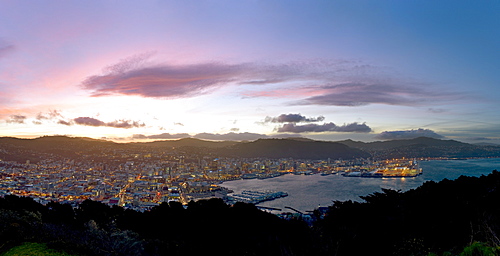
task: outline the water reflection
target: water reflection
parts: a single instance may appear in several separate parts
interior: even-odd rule
[[[290,196],[272,201],[265,202],[258,204],[261,206],[279,208],[285,211],[284,206],[292,207],[301,211],[305,211],[312,210],[319,206],[328,206],[332,204],[332,200],[337,200],[341,201],[350,200],[362,201],[360,197],[366,195],[376,192],[381,192],[381,188],[386,188],[405,191],[419,186],[425,182],[430,180],[439,181],[445,178],[450,179],[455,179],[462,175],[473,176],[477,176],[489,174],[492,170],[499,169],[500,165],[500,159],[474,159],[472,160],[434,161],[421,162],[419,167],[423,168],[424,172],[421,176],[410,178],[374,178],[346,177],[339,175],[330,175],[326,176],[316,175],[296,175],[290,174],[275,178],[260,180],[259,179],[230,181],[223,183],[223,186],[233,190],[238,193],[244,190],[274,190],[287,192]]]

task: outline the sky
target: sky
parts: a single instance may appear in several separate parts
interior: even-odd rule
[[[412,138],[422,136],[476,143],[500,143],[500,1],[362,1],[296,1],[292,0],[192,1],[60,1],[56,0],[26,1],[0,0],[0,136],[31,138],[48,135],[63,135],[112,140],[117,142],[148,141],[191,137],[210,140],[254,140],[260,138],[304,137],[319,140],[337,141],[347,139],[370,141]]]

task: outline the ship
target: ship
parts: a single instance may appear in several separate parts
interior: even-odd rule
[[[423,173],[422,169],[418,167],[417,161],[412,161],[408,163],[410,164],[392,163],[387,165],[383,167],[372,170],[362,169],[354,171],[349,171],[342,174],[343,176],[350,177],[356,177],[379,178],[409,178],[418,176]]]

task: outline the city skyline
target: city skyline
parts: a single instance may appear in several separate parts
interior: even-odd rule
[[[321,140],[349,139],[368,141],[409,138],[423,136],[464,141],[500,143],[499,85],[500,33],[499,2],[435,1],[273,1],[206,1],[186,2],[164,1],[119,2],[95,1],[50,1],[24,2],[0,0],[0,136],[35,137],[47,135],[80,136],[126,142],[193,137],[212,140],[253,140],[258,138],[303,137]]]

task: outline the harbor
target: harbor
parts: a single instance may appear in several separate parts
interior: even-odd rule
[[[279,199],[261,202],[256,206],[269,207],[283,209],[288,206],[304,212],[315,209],[319,206],[328,206],[332,205],[333,201],[345,201],[349,200],[358,201],[363,201],[359,196],[365,196],[375,192],[381,192],[381,188],[405,191],[416,188],[427,181],[439,181],[443,179],[455,179],[462,175],[473,176],[487,175],[500,166],[500,158],[492,159],[478,159],[443,161],[419,161],[419,166],[424,170],[422,174],[415,177],[395,178],[375,178],[347,177],[339,174],[325,175],[301,175],[287,174],[276,178],[261,180],[257,179],[245,180],[241,179],[237,180],[224,182],[221,186],[234,191],[235,194],[241,194],[243,190],[258,191],[286,191],[288,196]]]
[[[230,203],[242,202],[247,203],[257,204],[265,201],[276,200],[274,199],[285,197],[289,195],[285,192],[281,191],[257,191],[245,190],[238,194],[231,194],[227,196],[227,202]]]

